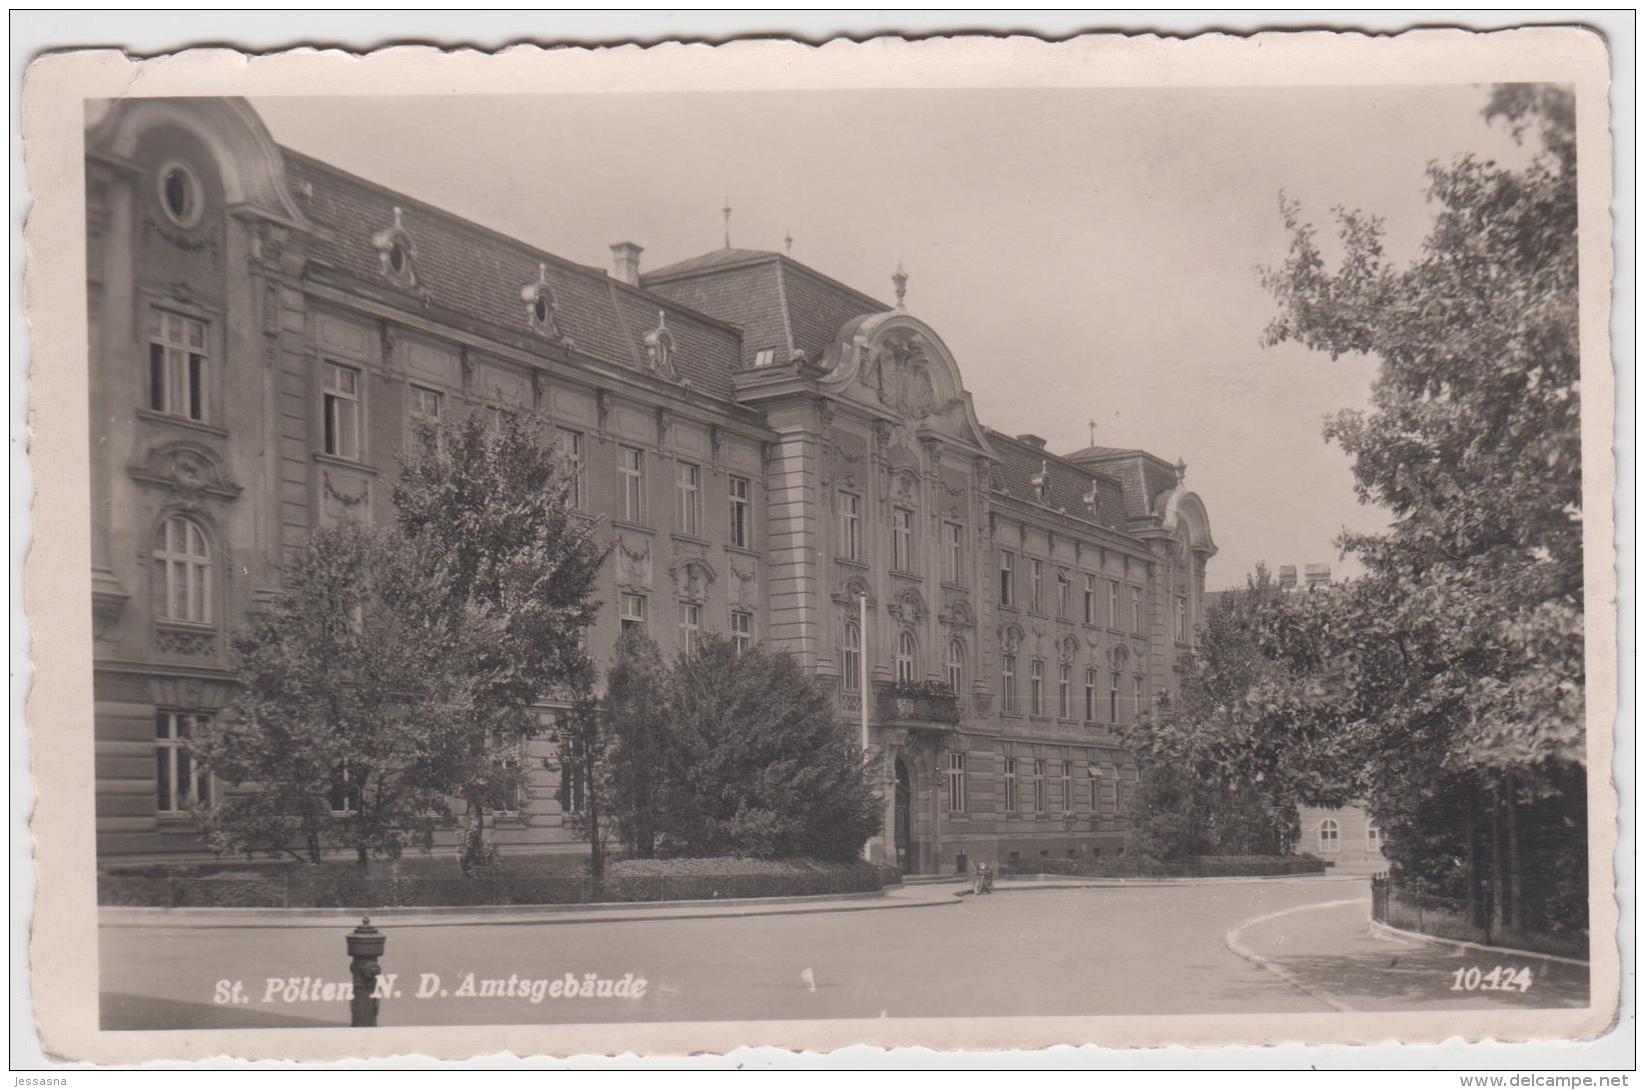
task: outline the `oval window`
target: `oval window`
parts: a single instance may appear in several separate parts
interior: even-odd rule
[[[391,270],[397,274],[403,273],[405,266],[405,252],[401,243],[397,241],[391,244],[388,255],[388,259]]]
[[[549,315],[549,306],[548,301],[545,295],[539,294],[536,298],[533,305],[533,312],[536,320],[539,324],[543,324],[547,322]]]
[[[192,171],[181,163],[172,162],[163,167],[160,173],[160,201],[167,216],[177,225],[186,227],[195,225],[199,218],[201,209],[200,186]]]

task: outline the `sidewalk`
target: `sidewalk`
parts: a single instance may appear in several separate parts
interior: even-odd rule
[[[106,928],[228,928],[307,927],[331,929],[351,924],[362,917],[391,921],[396,928],[445,926],[469,923],[492,925],[546,925],[724,918],[890,910],[960,904],[956,893],[970,886],[955,881],[892,887],[872,893],[771,898],[659,902],[594,903],[573,905],[356,908],[171,908],[120,906],[99,906],[99,925]]]

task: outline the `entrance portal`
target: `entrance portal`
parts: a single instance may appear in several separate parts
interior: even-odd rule
[[[911,830],[911,775],[908,764],[899,756],[895,762],[895,819],[894,840],[897,864],[902,871],[908,871],[910,864]]]

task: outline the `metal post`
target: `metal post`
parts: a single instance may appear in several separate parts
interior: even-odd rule
[[[869,671],[868,666],[869,650],[867,594],[859,594],[859,629],[860,633],[859,674],[860,716],[860,742],[865,760],[869,750],[869,690],[868,685]],[[872,861],[871,839],[863,845],[863,859]],[[893,828],[893,840],[896,833]]]
[[[376,1027],[380,1002],[375,994],[378,977],[381,971],[379,960],[386,948],[386,935],[370,925],[369,917],[363,917],[360,926],[346,935],[346,947],[351,960],[353,991],[351,1002],[351,1027]]]

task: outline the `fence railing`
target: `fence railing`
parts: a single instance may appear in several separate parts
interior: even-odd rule
[[[1372,919],[1388,926],[1438,937],[1582,958],[1587,956],[1587,932],[1555,933],[1535,930],[1506,928],[1496,922],[1487,896],[1480,904],[1470,906],[1466,899],[1449,897],[1397,886],[1387,874],[1372,877]]]

